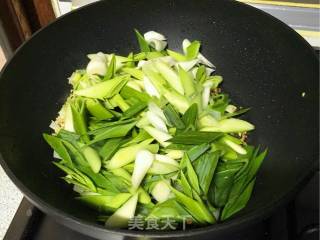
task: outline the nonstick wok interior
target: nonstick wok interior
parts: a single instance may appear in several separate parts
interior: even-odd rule
[[[42,133],[50,131],[48,126],[65,100],[69,90],[67,78],[76,69],[85,67],[88,60],[85,54],[101,51],[109,53],[127,54],[138,49],[133,30],[135,28],[142,32],[153,30],[160,32],[168,37],[170,48],[180,50],[182,39],[200,40],[203,46],[202,53],[216,65],[218,73],[224,77],[223,89],[231,94],[231,99],[238,105],[252,108],[245,117],[256,125],[256,129],[250,136],[250,142],[270,150],[257,179],[254,193],[248,207],[231,220],[219,225],[208,227],[204,234],[224,231],[230,227],[245,223],[268,212],[296,190],[312,172],[316,164],[318,144],[318,61],[309,45],[295,33],[283,24],[273,18],[254,9],[235,2],[213,0],[197,1],[168,0],[152,1],[109,0],[97,3],[69,14],[38,33],[19,50],[4,69],[0,77],[0,150],[3,159],[2,165],[11,178],[33,203],[45,211],[58,217],[72,227],[88,234],[101,237],[107,230],[95,228],[92,232],[95,222],[96,212],[74,201],[72,188],[59,178],[64,175],[52,164],[52,151],[42,138]],[[92,225],[82,225],[84,221]],[[302,91],[307,94],[302,98]]]

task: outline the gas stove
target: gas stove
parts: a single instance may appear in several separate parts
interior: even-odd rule
[[[228,235],[218,240],[308,240],[319,240],[319,170],[304,188],[296,196],[291,202],[279,209],[270,217],[262,221],[243,229],[237,231],[239,232]],[[93,238],[83,235],[60,224],[51,217],[42,212],[25,199],[23,199],[3,240],[55,240],[59,239],[78,240],[94,240]],[[123,237],[118,239],[128,239]]]

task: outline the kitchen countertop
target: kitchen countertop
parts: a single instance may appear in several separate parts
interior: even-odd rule
[[[15,186],[7,176],[1,166],[0,167],[0,239],[3,239],[5,234],[18,207],[22,199],[22,195],[21,193]],[[1,49],[0,47],[0,71],[1,69],[5,63],[5,58]]]
[[[20,203],[22,199],[22,194],[15,186],[7,176],[1,166],[0,169],[0,220],[0,239],[3,239],[6,232],[11,222]]]

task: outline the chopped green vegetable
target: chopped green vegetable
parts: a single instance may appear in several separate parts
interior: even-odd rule
[[[200,48],[201,45],[199,41],[194,41],[187,47],[186,52],[186,56],[189,60],[192,59],[196,58],[198,55]]]
[[[108,140],[107,140],[101,148],[99,152],[99,154],[102,158],[104,161],[109,160],[118,149],[120,147],[122,139],[120,138],[112,138]]]
[[[195,93],[195,86],[192,78],[190,74],[181,67],[179,65],[179,74],[180,80],[184,89],[185,92],[187,96],[190,96]]]
[[[192,104],[184,114],[182,117],[182,120],[184,123],[186,130],[195,130],[195,125],[198,113],[198,107],[196,103]]]
[[[119,208],[124,203],[130,198],[131,194],[127,193],[120,193],[116,195],[88,195],[83,195],[79,197],[75,198],[77,199],[98,210],[98,211],[107,212],[113,212]]]
[[[135,29],[136,36],[140,47],[141,52],[150,52],[150,48],[148,44],[144,38],[140,33],[139,31]]]
[[[252,180],[240,194],[237,199],[237,201],[227,202],[227,203],[223,209],[222,213],[221,218],[222,221],[229,218],[230,217],[245,207],[250,197],[254,186],[255,180]]]
[[[162,175],[167,174],[178,171],[180,169],[176,166],[171,164],[164,163],[159,161],[154,161],[152,165],[148,171],[149,174],[158,175],[158,174]]]
[[[172,192],[174,193],[178,202],[185,206],[185,207],[192,215],[198,222],[203,224],[206,223],[212,223],[216,222],[214,217],[208,210],[205,206],[192,198],[189,197],[172,187],[170,187]]]
[[[170,139],[170,142],[174,143],[189,144],[195,144],[210,143],[216,139],[222,136],[222,134],[221,133],[209,132],[202,132],[191,131],[187,132],[181,133],[176,134],[173,138]]]
[[[109,80],[99,83],[95,84],[94,86],[79,90],[75,91],[74,94],[80,96],[92,98],[96,98],[101,99],[106,98],[110,98],[119,93],[122,88],[126,84],[129,79],[130,75],[122,75],[124,76],[119,76]]]
[[[57,137],[46,134],[43,134],[43,136],[47,142],[54,150],[65,162],[67,166],[72,167],[72,160],[65,146],[64,146],[62,141],[58,138]]]
[[[139,102],[141,101],[138,102],[125,111],[122,117],[123,118],[131,118],[135,116],[135,115],[139,113],[147,107],[147,104],[143,102]]]
[[[116,69],[116,58],[113,54],[112,57],[107,69],[106,75],[105,75],[103,80],[105,81],[110,79],[115,75]]]
[[[150,145],[153,139],[148,139],[138,144],[131,145],[120,149],[117,151],[111,159],[108,165],[109,170],[110,169],[113,169],[121,167],[130,163],[133,162],[138,152],[143,149],[150,150],[151,152],[152,148],[152,145]]]
[[[183,191],[188,197],[192,197],[192,189],[184,173],[183,172],[182,170],[180,173],[181,174],[180,178],[181,176],[180,182],[181,180],[181,185],[183,189]]]
[[[101,165],[101,160],[98,154],[95,149],[94,149],[90,147],[85,147],[82,151],[83,154],[87,161],[88,161],[89,165],[94,173],[98,173],[100,171]]]
[[[174,51],[168,49],[167,51],[168,55],[172,57],[177,61],[186,61],[187,59],[187,57],[181,54]]]
[[[228,133],[239,132],[243,132],[250,131],[254,129],[254,126],[248,122],[240,119],[230,118],[228,119],[224,119],[219,122],[215,125],[210,127],[205,127],[201,129],[201,131],[210,132],[221,132]]]
[[[190,184],[195,191],[199,194],[200,194],[200,189],[198,177],[195,171],[187,154],[184,155],[184,156],[186,164],[187,172],[187,177],[190,183]]]
[[[78,200],[104,215],[96,217],[108,227],[113,228],[130,228],[129,224],[137,217],[143,226],[149,226],[150,221],[158,221],[161,230],[171,230],[164,222],[169,219],[176,228],[195,226],[204,226],[229,219],[246,206],[252,194],[258,171],[267,153],[246,143],[246,133],[256,128],[252,124],[236,117],[250,110],[246,108],[239,108],[232,101],[228,94],[222,91],[221,85],[223,77],[215,74],[215,66],[200,53],[201,42],[184,39],[182,43],[182,53],[168,49],[165,35],[152,31],[143,34],[135,30],[141,52],[131,52],[124,57],[113,53],[107,54],[100,52],[87,55],[90,61],[83,69],[75,71],[68,80],[73,89],[58,114],[57,119],[50,124],[54,134],[42,134],[45,140],[53,150],[54,164],[65,174],[62,178],[65,182],[72,185]]]
[[[128,226],[128,221],[132,218],[133,218],[135,213],[138,199],[138,195],[137,193],[129,199],[126,203],[119,208],[117,210],[110,218],[106,221],[105,226],[110,227],[119,228]]]
[[[87,99],[86,102],[86,106],[90,114],[96,118],[96,119],[100,120],[104,120],[109,119],[114,117],[113,114],[104,107],[103,107],[101,103],[92,99]]]
[[[110,102],[113,106],[114,107],[119,107],[123,113],[124,112],[127,111],[130,107],[126,101],[124,100],[120,94],[117,94],[111,98],[110,101]]]
[[[193,147],[187,151],[187,154],[190,160],[193,161],[197,159],[210,148],[210,145],[208,143],[204,143]]]
[[[133,68],[123,68],[122,71],[126,73],[131,75],[133,77],[140,80],[143,80],[143,72],[141,70]]]
[[[141,151],[137,152],[135,162],[134,169],[132,175],[132,179],[131,183],[133,188],[136,189],[138,188],[142,180],[148,171],[150,167],[151,167],[154,160],[154,155],[150,152],[146,150],[139,150]]]
[[[213,152],[208,152],[202,155],[195,163],[195,170],[197,174],[198,177],[199,175],[199,184],[204,194],[207,195],[209,190],[210,185],[212,181],[217,164],[219,159],[220,153],[217,151]]]
[[[102,129],[99,131],[100,132],[93,137],[95,138],[88,143],[91,144],[92,144],[106,139],[122,137],[126,136],[130,130],[134,127],[136,122],[132,122],[132,123],[125,124],[121,125],[121,124],[114,126],[106,127]]]
[[[176,72],[164,63],[160,61],[155,62],[155,64],[156,68],[167,82],[169,83],[169,85],[179,93],[183,95],[184,93],[184,89],[182,84]]]
[[[177,112],[175,110],[171,104],[168,104],[168,105],[164,107],[164,111],[163,111],[166,118],[170,126],[173,126],[177,128],[178,129],[183,129],[185,128],[185,124],[184,123]]]
[[[167,201],[169,199],[170,193],[171,192],[170,189],[165,181],[166,180],[162,180],[158,182],[154,185],[154,186],[151,192],[152,195],[155,200],[160,203]]]
[[[79,101],[76,101],[71,104],[71,109],[73,121],[73,125],[76,132],[77,133],[80,135],[84,142],[89,142],[90,140],[87,134],[86,118],[85,120],[86,114],[85,103],[80,98]]]
[[[127,86],[124,86],[121,91],[120,93],[123,98],[127,99],[131,97],[133,97],[141,101],[142,102],[148,102],[150,100],[150,96],[148,94],[139,92],[132,88]]]

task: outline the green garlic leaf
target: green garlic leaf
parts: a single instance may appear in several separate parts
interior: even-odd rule
[[[170,186],[171,190],[175,195],[178,202],[182,204],[186,209],[196,220],[198,222],[201,224],[210,223],[214,223],[215,221],[214,217],[212,215],[208,210],[208,209],[201,204],[197,201],[189,197]]]
[[[68,174],[68,176],[75,180],[74,184],[75,183],[80,186],[84,188],[90,190],[88,191],[96,192],[96,188],[95,184],[91,181],[92,180],[80,171],[75,168],[71,168],[67,167],[62,164],[55,162],[53,162],[56,166],[66,173]]]
[[[191,162],[195,161],[197,159],[210,148],[210,145],[207,143],[202,143],[204,144],[198,145],[193,147],[187,151],[187,154]]]
[[[103,160],[103,161],[107,161],[108,160],[113,156],[120,146],[122,141],[122,139],[120,138],[111,138],[106,141],[100,150],[99,153]]]
[[[90,140],[87,134],[86,117],[86,113],[85,102],[82,100],[78,100],[80,101],[73,101],[70,106],[71,106],[72,117],[73,121],[73,125],[76,132],[77,133],[80,135],[82,140],[86,143],[90,141]]]
[[[150,52],[150,47],[149,45],[144,38],[136,28],[135,31],[134,29],[139,45],[141,53],[142,52]]]
[[[138,91],[134,89],[127,86],[124,86],[121,91],[120,94],[124,99],[128,99],[132,97],[136,98],[142,102],[144,102],[148,103],[151,98],[150,98],[148,94],[141,92]]]
[[[111,79],[115,76],[116,70],[116,59],[114,54],[112,54],[112,57],[107,69],[106,75],[104,76],[103,81],[105,81]]]
[[[187,47],[186,52],[186,56],[188,60],[191,60],[197,58],[200,48],[201,45],[199,41],[194,41]]]
[[[112,79],[98,83],[90,87],[83,89],[74,91],[74,94],[80,96],[91,98],[96,98],[101,99],[106,98],[110,98],[119,93],[121,90],[126,84],[130,77],[130,75],[121,75],[123,76],[118,76]]]
[[[147,104],[144,102],[137,102],[137,103],[133,105],[123,113],[122,119],[126,119],[131,118],[138,114],[142,111],[147,107]]]
[[[227,203],[230,191],[234,182],[234,179],[236,174],[243,166],[243,164],[241,163],[224,162],[220,162],[217,167],[212,181],[210,187],[208,194],[208,198],[212,204],[216,207],[222,207]]]
[[[186,131],[191,130],[195,130],[195,124],[197,119],[198,111],[198,107],[196,103],[193,103],[184,114],[182,117],[182,121],[184,122],[185,128]]]
[[[88,112],[98,120],[104,120],[109,119],[114,117],[112,113],[105,108],[99,101],[92,99],[87,99],[86,101],[86,105]]]
[[[133,77],[139,80],[143,80],[143,76],[144,76],[142,71],[138,69],[134,68],[122,68],[122,71],[126,73],[131,75]]]
[[[193,80],[190,74],[181,67],[179,65],[179,74],[180,80],[184,89],[186,96],[190,96],[194,94],[195,92],[195,88]]]
[[[177,52],[167,49],[167,51],[168,55],[175,59],[177,61],[186,61],[188,60],[187,57]]]
[[[170,126],[173,126],[177,128],[178,129],[184,129],[185,127],[185,125],[179,115],[175,110],[171,104],[168,104],[164,107],[163,112]]]
[[[131,122],[133,123],[124,124],[119,127],[119,125],[107,127],[100,131],[100,133],[94,136],[94,139],[87,143],[90,145],[92,144],[106,139],[113,138],[123,137],[127,135],[130,130],[134,127],[135,127],[136,122]]]
[[[101,212],[105,212],[108,213],[113,212],[117,209],[123,204],[131,197],[131,193],[120,193],[116,195],[103,196],[105,195],[83,195],[75,198],[85,203],[95,209]]]
[[[54,150],[63,160],[67,166],[72,167],[73,164],[70,156],[67,150],[63,144],[63,142],[57,137],[47,134],[43,134],[44,139],[47,141],[47,142]]]
[[[164,220],[168,218],[173,219],[178,222],[186,221],[184,220],[187,219],[192,219],[192,218],[188,212],[174,199],[170,199],[166,201],[161,203],[156,204],[151,210],[147,217],[146,216],[146,221],[148,221],[148,219],[164,219]]]
[[[192,131],[188,131],[190,132],[185,132],[176,134],[173,138],[170,139],[170,142],[174,143],[183,144],[193,145],[198,144],[206,143],[210,143],[215,140],[222,136],[222,134],[221,133],[211,132],[204,132]]]
[[[183,191],[187,196],[192,198],[193,194],[192,196],[192,189],[186,177],[183,172],[184,171],[180,171],[180,175],[181,185],[183,189]]]
[[[228,202],[223,209],[221,217],[222,222],[223,221],[229,218],[233,215],[238,212],[245,207],[250,198],[250,197],[252,193],[255,181],[255,179],[253,179],[246,187],[243,192],[239,195],[236,201]]]
[[[195,171],[187,154],[185,154],[184,157],[183,156],[186,165],[187,171],[187,177],[189,181],[190,184],[195,191],[199,194],[200,194],[200,189],[198,177]]]
[[[209,190],[210,185],[212,181],[215,170],[219,159],[220,153],[218,152],[207,152],[197,159],[194,164],[195,170],[199,179],[199,183],[200,187],[205,195],[207,195]]]
[[[62,129],[58,132],[57,137],[59,138],[69,142],[74,142],[79,141],[80,137],[80,135],[76,133],[68,131],[64,129]]]

